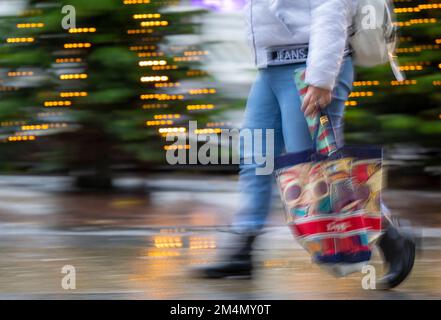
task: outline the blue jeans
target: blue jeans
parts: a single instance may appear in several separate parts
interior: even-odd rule
[[[274,66],[259,70],[258,76],[251,89],[247,103],[244,122],[242,129],[263,129],[274,129],[274,157],[278,156],[285,152],[297,152],[312,149],[312,141],[301,106],[300,98],[294,80],[294,73],[297,68],[305,67],[305,63]],[[257,232],[263,227],[270,211],[273,185],[273,175],[256,175],[256,162],[244,164],[244,151],[241,149],[241,165],[239,185],[241,196],[241,207],[235,218],[232,228],[238,232]],[[343,120],[345,104],[352,89],[354,73],[351,56],[345,58],[333,94],[333,100],[327,108],[327,112],[330,117],[334,127],[338,145],[343,145]],[[266,156],[264,149],[262,156]]]

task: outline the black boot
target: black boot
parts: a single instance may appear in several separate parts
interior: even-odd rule
[[[377,282],[377,288],[385,290],[395,288],[407,278],[413,268],[416,248],[415,243],[411,236],[406,234],[402,231],[397,229],[394,225],[390,224],[380,239],[378,245],[382,252],[386,264],[388,265],[389,269],[385,276]]]
[[[216,279],[232,277],[251,278],[253,270],[252,255],[252,247],[256,238],[256,234],[244,234],[238,235],[238,239],[233,244],[235,247],[228,250],[233,250],[222,258],[222,262],[211,265],[199,267],[194,270],[196,276],[206,278]]]

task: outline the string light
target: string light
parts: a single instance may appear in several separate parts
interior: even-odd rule
[[[24,121],[4,121],[0,123],[0,126],[4,127],[17,126],[18,126],[26,124],[26,122]]]
[[[6,39],[7,43],[30,43],[34,42],[35,39],[32,37],[22,37],[18,38],[8,38]]]
[[[68,124],[66,123],[52,123],[48,124],[44,124],[30,125],[25,125],[21,126],[21,130],[24,131],[34,131],[47,130],[51,128],[64,128],[68,126]]]
[[[190,105],[186,106],[186,109],[191,111],[192,110],[208,110],[213,109],[216,107],[212,104],[203,104],[199,105]]]
[[[22,136],[9,136],[7,140],[11,142],[29,141],[33,141],[36,140],[36,136],[32,135],[24,135]]]
[[[149,57],[160,57],[164,56],[164,53],[162,52],[142,52],[137,54],[138,56],[138,57],[142,58]]]
[[[58,58],[54,61],[58,64],[63,63],[78,63],[82,62],[82,59],[80,58]]]
[[[181,95],[177,95],[159,94],[144,94],[140,96],[141,101],[142,100],[148,100],[152,99],[161,100],[183,100],[185,96]]]
[[[17,24],[16,27],[20,29],[29,28],[40,28],[44,27],[44,23],[19,23],[21,24]]]
[[[378,86],[380,85],[380,81],[375,80],[373,81],[357,81],[353,82],[353,86],[355,87],[362,86]]]
[[[96,28],[92,27],[88,28],[71,28],[69,29],[69,33],[74,33],[72,34],[81,33],[94,33],[96,32]]]
[[[140,67],[151,66],[166,65],[167,63],[167,61],[163,60],[150,60],[148,61],[141,61],[138,63]]]
[[[423,70],[423,66],[419,65],[417,66],[400,66],[400,70],[403,71],[418,71]]]
[[[62,80],[73,80],[84,79],[88,78],[88,75],[86,74],[63,74],[58,77]]]
[[[168,76],[143,76],[145,77],[141,77],[140,80],[142,82],[155,82],[164,81],[168,81]]]
[[[60,107],[71,106],[72,104],[72,102],[70,101],[48,101],[44,102],[44,107]]]
[[[179,87],[180,85],[180,83],[178,82],[174,83],[155,83],[155,85],[153,85],[157,88],[161,88],[174,87]]]
[[[33,76],[34,74],[34,72],[30,71],[24,71],[22,72],[8,72],[8,76],[11,77],[22,77]]]
[[[165,66],[153,66],[152,69],[153,71],[170,70],[177,70],[178,68],[178,66],[176,65],[167,65]]]
[[[150,2],[150,0],[124,0],[123,3],[124,5],[128,5],[143,4],[149,4]]]
[[[194,130],[194,133],[197,134],[217,134],[222,133],[222,129],[220,128],[207,128],[205,129],[198,129]]]
[[[158,129],[158,132],[161,133],[183,133],[187,131],[188,130],[184,127],[173,127],[171,128],[162,128]]]
[[[159,115],[154,115],[154,119],[156,120],[169,119],[177,119],[181,118],[181,115],[179,114],[161,114]]]
[[[172,125],[173,123],[173,121],[171,120],[159,120],[157,121],[146,121],[146,125],[149,126],[168,125]]]
[[[148,27],[161,26],[165,26],[169,25],[169,22],[167,21],[144,21],[139,24],[143,27]]]
[[[208,88],[206,89],[195,89],[189,90],[189,94],[192,95],[210,94],[214,94],[216,93],[216,89]]]
[[[90,43],[67,43],[63,45],[65,49],[80,48],[89,48],[93,45]]]
[[[208,51],[185,51],[184,54],[184,56],[195,56],[208,55]]]
[[[50,129],[48,124],[43,124],[41,125],[25,125],[21,127],[21,130],[26,131],[44,130]]]
[[[358,104],[358,102],[357,101],[349,100],[345,102],[345,106],[357,106]]]
[[[151,29],[129,29],[131,30],[127,30],[127,34],[131,35],[138,34],[146,34],[153,33],[153,30]]]
[[[192,76],[199,76],[206,75],[207,73],[206,71],[200,70],[190,70],[186,72],[187,76],[191,77]]]
[[[148,45],[150,46],[131,46],[129,49],[132,51],[149,50],[156,50],[156,46],[152,45]]]
[[[170,107],[166,104],[145,104],[141,107],[144,109],[158,109],[166,108]]]
[[[201,60],[199,56],[193,56],[191,57],[175,57],[172,59],[176,62],[182,62],[195,61],[199,61]]]
[[[133,15],[133,19],[154,19],[161,18],[161,14],[157,13],[153,13],[155,14],[135,14]]]
[[[375,94],[371,91],[367,91],[365,92],[363,91],[359,92],[353,91],[355,92],[350,92],[352,93],[348,96],[351,97],[371,97]]]
[[[60,92],[59,96],[65,98],[70,97],[85,97],[89,94],[86,92]]]
[[[413,85],[417,84],[417,80],[409,80],[399,81],[393,80],[395,81],[391,81],[391,85],[394,86]]]

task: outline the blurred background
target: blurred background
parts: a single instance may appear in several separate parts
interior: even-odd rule
[[[261,246],[262,276],[253,284],[222,283],[210,286],[203,282],[186,280],[185,267],[211,260],[238,203],[236,189],[237,167],[233,165],[166,165],[165,154],[170,148],[187,149],[189,145],[172,146],[166,140],[167,133],[188,135],[188,120],[198,120],[198,134],[219,133],[220,129],[240,127],[247,95],[256,72],[245,38],[241,8],[247,0],[90,0],[49,1],[0,0],[0,258],[0,297],[70,297],[60,286],[60,268],[67,263],[76,266],[78,271],[77,297],[168,298],[233,298],[326,298],[369,297],[354,279],[335,280],[314,268],[283,226],[281,203],[275,200],[274,213]],[[408,79],[401,82],[395,80],[388,66],[358,70],[346,112],[346,140],[352,144],[383,144],[385,148],[388,187],[385,197],[395,215],[405,218],[421,228],[426,250],[401,298],[438,296],[441,285],[439,274],[441,223],[441,2],[434,0],[394,0],[400,28],[399,62]],[[69,14],[61,10],[68,4],[75,9],[76,27],[65,30],[60,22]],[[326,290],[320,281],[330,282]],[[279,286],[276,292],[271,288],[274,283]]]

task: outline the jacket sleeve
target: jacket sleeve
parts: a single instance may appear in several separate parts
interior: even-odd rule
[[[353,10],[353,5],[352,0],[310,0],[311,8],[311,25],[309,45],[309,52],[307,62],[306,79],[306,83],[318,87],[331,90],[333,89],[339,73],[347,43],[348,31],[348,27],[352,24]]]

